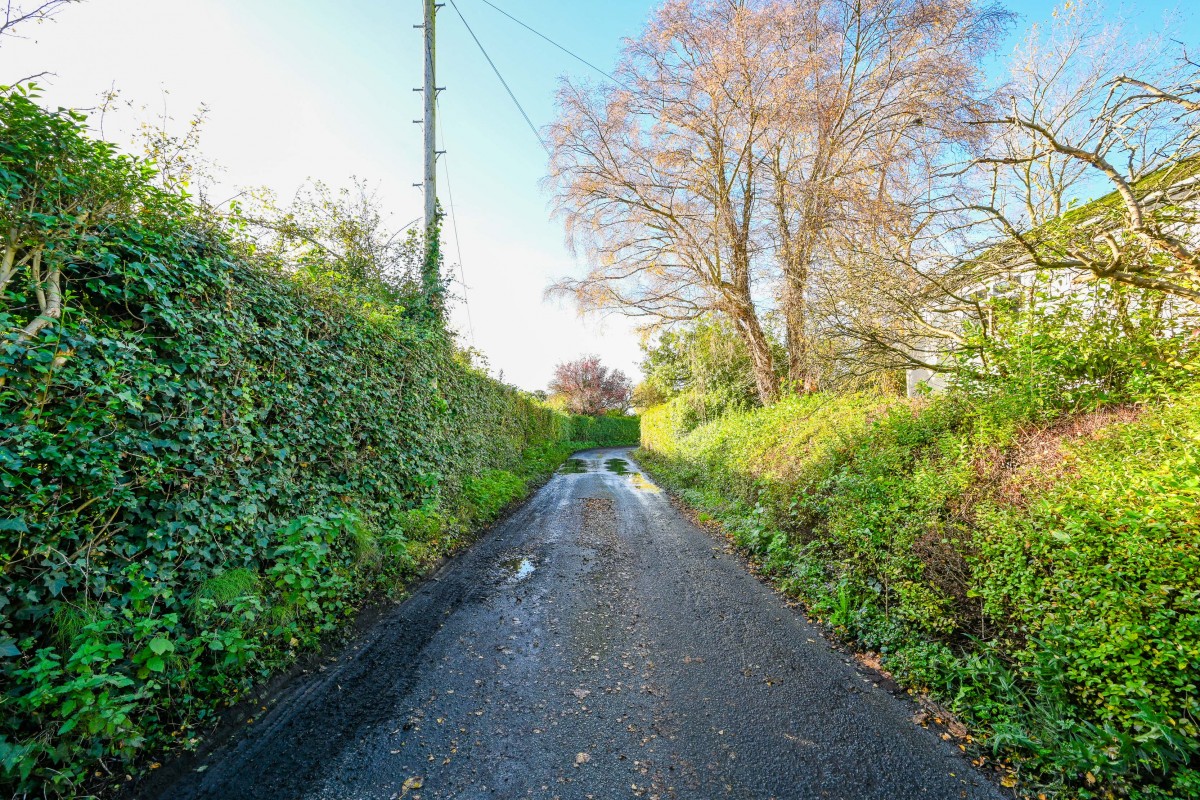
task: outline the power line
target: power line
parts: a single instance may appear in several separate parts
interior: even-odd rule
[[[448,0],[451,4],[494,72],[523,117],[539,143],[549,154],[549,150],[528,115],[503,77],[492,59],[468,23],[454,0]]]
[[[613,82],[626,88],[624,83],[567,48],[523,22],[497,6],[489,0],[482,0],[484,3],[554,46]]]
[[[442,155],[443,167],[446,178],[446,184],[451,220],[454,231],[454,236],[460,276],[460,283],[463,289],[463,301],[467,316],[469,333],[471,344],[475,345],[473,322],[467,295],[467,285],[465,281],[465,273],[459,236],[459,227],[457,221],[449,172],[448,159],[448,149],[445,143],[444,128],[438,127],[442,142]],[[438,109],[440,117],[440,103],[438,103]]]

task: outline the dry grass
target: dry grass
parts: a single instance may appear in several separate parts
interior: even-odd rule
[[[1032,499],[1045,494],[1046,490],[1072,472],[1073,468],[1069,459],[1066,445],[1073,441],[1087,438],[1096,439],[1110,426],[1135,422],[1143,413],[1138,406],[1124,405],[1069,417],[1049,426],[1024,430],[1018,436],[1014,444],[998,457],[992,456],[986,459],[993,462],[989,471],[986,467],[981,476],[990,479],[982,482],[990,486],[991,497],[1000,504],[1025,508]]]

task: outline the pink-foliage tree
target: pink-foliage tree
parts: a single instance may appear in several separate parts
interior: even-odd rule
[[[596,416],[611,411],[625,411],[629,406],[631,394],[631,381],[619,370],[612,370],[602,365],[599,358],[593,355],[586,355],[572,361],[558,364],[549,387],[555,396],[561,398],[570,413]]]

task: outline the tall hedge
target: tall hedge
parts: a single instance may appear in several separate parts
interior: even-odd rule
[[[44,112],[33,99],[12,91],[0,98],[0,191],[5,242],[19,267],[0,301],[0,570],[0,785],[15,793],[73,794],[102,761],[118,775],[148,747],[192,738],[222,699],[237,693],[339,624],[370,591],[390,587],[514,497],[569,449],[575,423],[470,367],[430,316],[393,305],[366,303],[348,290],[309,285],[258,263],[180,197],[155,187],[152,169],[86,137],[77,114]],[[63,313],[31,337],[21,334],[45,307],[46,276],[55,267],[64,291]],[[37,252],[41,273],[29,271]]]
[[[593,442],[600,446],[618,446],[638,444],[640,432],[640,421],[638,417],[628,416],[602,415],[604,416],[572,416],[569,438],[576,441],[586,441]]]

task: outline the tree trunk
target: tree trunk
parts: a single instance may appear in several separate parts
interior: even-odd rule
[[[61,283],[61,269],[57,265],[51,268],[45,282],[41,277],[41,250],[34,254],[31,265],[31,271],[39,306],[40,313],[21,330],[16,341],[19,344],[35,339],[42,329],[57,322],[61,318],[63,297]]]
[[[794,186],[777,158],[774,173],[775,195],[773,200],[783,277],[781,302],[786,328],[786,343],[788,359],[788,376],[793,390],[808,394],[817,389],[816,374],[812,368],[806,325],[806,294],[810,266],[819,233],[823,226],[827,207],[816,183],[810,177],[792,197],[789,192]],[[789,211],[795,201],[801,204],[799,218],[793,223],[790,219]]]
[[[810,360],[809,343],[806,328],[806,317],[807,313],[805,291],[807,284],[807,264],[798,264],[794,263],[788,266],[785,274],[783,298],[783,307],[786,326],[786,342],[788,354],[788,375],[794,389],[807,394],[817,390],[817,380]]]
[[[761,403],[765,406],[773,404],[778,399],[778,388],[774,361],[770,348],[770,344],[754,309],[743,302],[734,301],[729,303],[729,313],[749,352],[753,368],[757,392]]]

